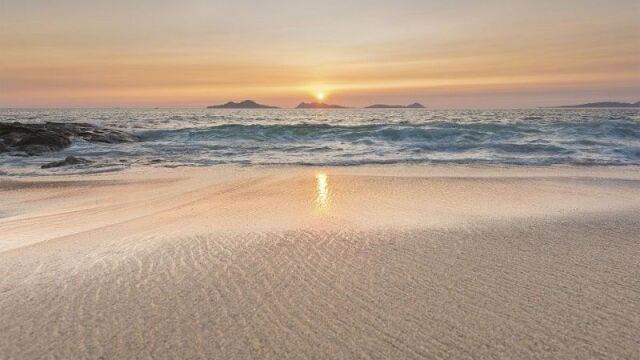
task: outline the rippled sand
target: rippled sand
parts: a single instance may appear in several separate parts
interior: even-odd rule
[[[530,358],[638,358],[640,354],[640,174],[637,169],[478,169],[424,167],[282,168],[147,169],[108,174],[0,180],[0,358],[198,358],[435,358]]]

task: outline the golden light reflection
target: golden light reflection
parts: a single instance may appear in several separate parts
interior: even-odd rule
[[[331,194],[327,175],[324,173],[317,173],[316,176],[316,196],[315,201],[316,209],[322,213],[329,211],[331,200]]]

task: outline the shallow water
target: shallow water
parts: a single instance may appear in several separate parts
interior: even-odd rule
[[[61,152],[31,158],[0,154],[0,167],[5,174],[69,171],[71,169],[39,170],[40,165],[70,155],[81,156],[96,162],[82,171],[133,166],[203,166],[225,164],[267,165],[272,164],[327,165],[391,164],[402,163],[520,165],[640,165],[640,109],[542,109],[520,110],[416,110],[410,109],[286,110],[136,109],[50,110],[22,110],[0,109],[0,121],[43,122],[47,121],[88,122],[103,126],[127,129],[140,135],[143,141],[135,144],[105,145],[75,141],[71,147]]]

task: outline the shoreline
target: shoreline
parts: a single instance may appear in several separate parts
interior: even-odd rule
[[[483,176],[501,176],[505,173],[527,173],[531,171],[538,173],[548,173],[553,176],[559,174],[574,174],[586,176],[591,174],[595,175],[608,173],[617,176],[623,176],[636,177],[636,173],[640,173],[640,165],[602,165],[598,164],[590,165],[562,164],[536,165],[504,164],[460,164],[414,163],[389,163],[379,164],[373,163],[334,165],[297,164],[239,164],[235,163],[191,166],[187,165],[165,166],[129,164],[122,164],[120,168],[102,171],[88,172],[68,172],[64,170],[87,170],[82,168],[65,167],[53,168],[54,171],[24,174],[12,174],[0,173],[0,180],[7,179],[18,179],[60,177],[60,178],[77,176],[82,177],[113,173],[134,173],[147,172],[162,175],[161,173],[184,170],[188,171],[247,170],[276,170],[280,169],[291,170],[344,170],[348,171],[362,169],[366,171],[380,171],[384,173],[394,170],[400,170],[402,174],[410,173],[420,175],[428,175],[425,171],[434,170],[438,173],[443,174],[450,172],[466,175],[474,172]]]

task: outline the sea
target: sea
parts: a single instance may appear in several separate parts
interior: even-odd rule
[[[140,136],[141,142],[122,144],[93,144],[79,139],[63,151],[33,157],[6,153],[0,154],[0,172],[4,175],[19,175],[106,171],[138,167],[218,166],[222,165],[263,166],[276,165],[329,166],[403,164],[481,165],[512,166],[640,166],[640,109],[536,109],[514,110],[328,109],[297,110],[291,109],[239,110],[181,109],[0,109],[0,122],[85,122],[132,132]],[[92,160],[92,164],[41,170],[41,165],[70,155]]]

